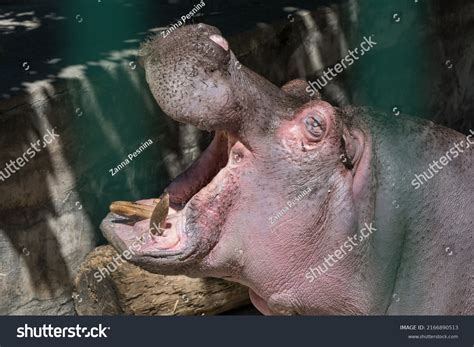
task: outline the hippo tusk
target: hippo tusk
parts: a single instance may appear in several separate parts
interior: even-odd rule
[[[169,195],[166,191],[160,198],[155,200],[156,204],[157,203],[152,213],[150,220],[150,232],[153,234],[161,234],[166,222],[166,218],[169,212]]]
[[[154,206],[145,205],[126,201],[114,201],[110,206],[110,211],[119,215],[122,216],[134,218],[140,218],[149,219],[152,215],[154,208]]]
[[[161,229],[165,227],[166,220],[169,210],[169,193],[164,193],[159,199],[155,199],[153,203],[157,204],[153,206],[124,201],[114,201],[110,206],[110,211],[113,213],[130,218],[135,218],[150,219],[150,232],[153,234],[160,234]]]

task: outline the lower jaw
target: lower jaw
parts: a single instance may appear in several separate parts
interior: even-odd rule
[[[146,242],[141,245],[141,249],[136,253],[136,257],[143,257],[150,261],[154,258],[165,266],[172,265],[172,261],[191,263],[193,259],[205,257],[217,242],[219,231],[217,226],[221,223],[222,214],[217,201],[209,198],[217,193],[221,194],[224,190],[221,184],[217,184],[213,181],[225,165],[222,163],[227,161],[227,156],[220,158],[218,144],[222,145],[222,137],[224,136],[227,151],[227,136],[217,133],[215,141],[203,156],[203,161],[198,166],[206,170],[208,162],[217,158],[220,164],[215,167],[215,172],[206,179],[210,180],[191,196],[187,193],[183,194],[187,189],[193,191],[195,187],[187,180],[191,179],[186,175],[191,175],[194,180],[201,177],[191,166],[190,172],[174,180],[165,191],[169,194],[169,204],[168,215],[163,223],[164,229],[162,235],[153,235],[150,231],[150,218],[138,222],[129,228],[115,225],[109,232],[115,234],[111,239],[121,239],[121,249],[124,245],[129,248],[136,237],[147,234]],[[138,203],[150,205],[154,204],[152,199],[139,201]],[[226,188],[230,187],[226,183]]]
[[[173,229],[165,229],[161,235],[155,235],[151,234],[150,237],[149,242],[144,246],[142,250],[144,253],[156,251],[179,252],[183,247],[185,243],[185,234],[183,231],[185,224],[185,217],[184,213],[179,213],[167,217],[166,223],[172,224]]]
[[[186,209],[179,211],[171,210],[170,214],[167,218],[168,228],[164,229],[162,234],[158,235],[150,226],[150,219],[143,219],[139,221],[133,221],[129,218],[110,213],[103,222],[101,227],[108,240],[119,250],[124,254],[126,251],[132,253],[136,258],[145,257],[159,258],[163,259],[168,257],[173,258],[181,257],[183,253],[189,253],[188,240],[184,228],[186,221],[185,213]],[[138,203],[148,202],[145,199]]]
[[[193,262],[195,258],[199,258],[206,255],[200,254],[205,248],[201,244],[201,234],[198,230],[200,229],[193,223],[189,224],[189,214],[190,210],[188,206],[192,199],[180,210],[167,218],[166,222],[173,225],[173,234],[167,235],[167,230],[166,228],[161,236],[156,235],[152,235],[150,241],[142,249],[140,256],[149,257],[153,257],[165,267],[176,268],[187,265]],[[169,236],[171,239],[164,242],[160,238]]]
[[[249,289],[249,296],[252,303],[261,313],[268,316],[269,315],[273,315],[273,313],[267,304],[264,299],[259,296],[251,289]]]

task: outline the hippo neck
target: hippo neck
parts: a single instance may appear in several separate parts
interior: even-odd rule
[[[445,260],[444,246],[456,242],[449,239],[447,230],[452,229],[452,225],[459,225],[469,231],[469,220],[463,216],[448,214],[443,211],[465,194],[450,174],[440,173],[429,182],[431,187],[416,190],[411,183],[416,174],[422,173],[429,163],[447,151],[454,141],[459,141],[464,137],[460,134],[423,120],[405,117],[394,117],[365,111],[361,125],[370,134],[372,146],[372,175],[376,178],[372,186],[374,190],[374,224],[377,229],[370,241],[372,246],[368,248],[366,270],[375,285],[372,289],[373,299],[371,311],[378,314],[438,314],[446,311],[447,299],[439,297],[435,301],[431,294],[438,293],[445,295],[442,287],[449,287],[442,269],[434,270],[433,259]],[[451,271],[455,272],[458,267],[453,261],[449,264]],[[434,195],[438,195],[438,200],[433,201]],[[443,136],[449,138],[440,140]],[[444,196],[443,200],[439,196]]]

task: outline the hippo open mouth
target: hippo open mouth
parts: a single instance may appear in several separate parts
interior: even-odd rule
[[[167,264],[174,265],[170,272],[177,272],[176,263],[183,265],[206,255],[214,245],[218,238],[218,231],[215,226],[222,225],[220,212],[222,208],[214,204],[216,195],[225,195],[225,184],[221,181],[214,179],[225,166],[228,160],[229,136],[221,131],[216,133],[212,142],[197,160],[186,170],[169,184],[165,191],[169,196],[169,208],[162,223],[154,228],[151,218],[127,217],[112,213],[107,216],[102,223],[101,228],[105,235],[114,246],[123,252],[128,251],[133,254],[132,260],[145,267],[152,259],[154,266],[159,259],[161,268]],[[204,207],[206,213],[206,225],[211,227],[199,228],[200,232],[196,230],[197,220]],[[150,206],[150,212],[155,207],[156,203],[154,199],[136,201],[141,205]],[[211,189],[216,192],[211,195],[207,192]],[[210,232],[203,235],[202,231]],[[221,186],[217,190],[215,186]]]

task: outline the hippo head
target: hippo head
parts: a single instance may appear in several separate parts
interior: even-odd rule
[[[280,89],[240,64],[218,29],[202,24],[182,27],[165,37],[161,35],[146,44],[143,60],[147,81],[156,100],[164,112],[175,120],[192,124],[201,129],[215,132],[214,139],[198,160],[165,188],[169,195],[170,207],[164,232],[160,235],[152,235],[137,246],[131,243],[148,230],[150,220],[129,222],[111,213],[102,224],[102,229],[110,242],[121,252],[132,249],[131,261],[151,272],[165,274],[184,274],[194,277],[218,277],[241,283],[249,287],[251,300],[259,310],[266,314],[293,314],[364,313],[366,301],[360,295],[360,282],[356,276],[351,280],[341,280],[348,273],[358,272],[360,250],[356,249],[333,268],[331,274],[315,281],[309,269],[322,263],[326,256],[357,231],[370,215],[365,197],[370,180],[368,138],[358,125],[353,113],[338,109],[317,97],[309,98],[304,81],[292,81]]]

